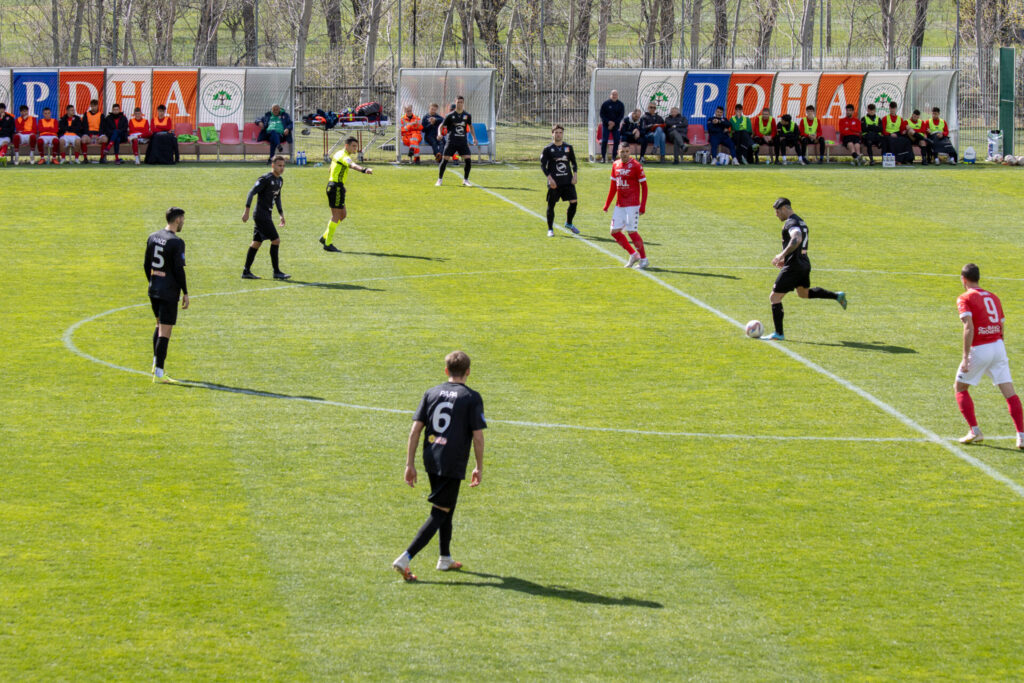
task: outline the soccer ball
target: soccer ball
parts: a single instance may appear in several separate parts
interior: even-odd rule
[[[745,331],[746,335],[751,338],[759,338],[763,333],[764,329],[762,323],[757,320],[751,320],[746,324]]]
[[[992,156],[991,161],[994,163],[998,164],[1002,162],[1003,158],[1001,154],[996,154]]]
[[[1020,166],[1024,166],[1024,155],[1017,157],[1017,165]]]
[[[1017,162],[1016,157],[1012,155],[1006,155],[1003,160],[1003,165],[1015,165]]]

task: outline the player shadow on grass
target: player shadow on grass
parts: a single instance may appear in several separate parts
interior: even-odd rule
[[[724,274],[705,272],[697,272],[681,270],[674,270],[666,268],[648,267],[646,270],[653,272],[669,273],[686,275],[734,280],[739,280],[743,278],[737,276]]]
[[[345,283],[329,283],[304,281],[292,279],[288,283],[304,287],[312,287],[335,290],[359,290],[380,292],[386,290],[368,287],[360,285]]]
[[[184,378],[180,378],[171,386],[192,389],[202,389],[270,398],[322,402],[327,400],[321,397],[306,395],[293,395],[262,390],[244,388],[200,380],[196,380]]]
[[[446,257],[435,257],[407,254],[372,252],[362,252],[341,250],[341,253],[352,255],[362,255],[380,257],[406,259],[412,259],[429,261],[444,262],[448,260]]]
[[[972,448],[986,448],[998,451],[1006,451],[1018,454],[1023,452],[1015,446],[1001,446],[987,440],[980,443],[976,442],[968,445]]]
[[[495,579],[499,581],[430,581],[418,580],[419,583],[453,586],[486,587],[515,591],[530,595],[555,598],[587,604],[594,604],[610,606],[624,606],[660,609],[664,607],[663,603],[627,597],[617,598],[560,586],[547,586],[516,577],[461,570],[457,573],[464,575],[470,575],[486,579]]]
[[[581,238],[586,238],[594,242],[609,242],[614,243],[615,241],[611,238],[604,237],[599,234],[585,234],[580,235]],[[646,247],[659,247],[663,244],[659,242],[652,242],[649,240],[644,240],[643,242]]]
[[[837,343],[815,342],[794,340],[792,343],[857,349],[862,350],[879,351],[891,354],[918,354],[916,350],[911,348],[885,344],[881,342],[867,342],[841,341]]]

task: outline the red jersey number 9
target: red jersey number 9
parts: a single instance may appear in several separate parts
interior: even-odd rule
[[[1000,323],[996,302],[991,297],[985,296],[982,298],[985,309],[989,316],[989,321],[992,323]]]

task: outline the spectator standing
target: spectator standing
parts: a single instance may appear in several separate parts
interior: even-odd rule
[[[272,163],[274,156],[281,152],[283,143],[291,141],[293,122],[288,113],[281,108],[279,104],[274,104],[269,111],[264,114],[262,118],[256,121],[257,126],[261,129],[256,140],[269,142],[270,148],[267,164]]]
[[[686,149],[689,143],[687,135],[688,129],[688,119],[680,113],[679,107],[672,107],[670,111],[669,116],[665,118],[665,128],[667,140],[673,144],[674,149],[673,160],[673,164],[678,164],[681,155]]]
[[[601,163],[607,163],[607,145],[610,137],[613,142],[612,160],[617,159],[621,135],[622,122],[625,117],[625,106],[619,99],[618,90],[612,90],[608,99],[601,105],[599,113],[602,125],[601,148]]]
[[[440,163],[442,157],[443,143],[439,136],[439,128],[444,119],[439,113],[439,103],[430,103],[428,113],[423,117],[421,122],[424,141],[432,148],[434,156],[435,162]]]

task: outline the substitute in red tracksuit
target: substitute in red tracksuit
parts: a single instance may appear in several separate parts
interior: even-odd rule
[[[846,115],[838,121],[838,126],[841,142],[852,155],[853,165],[859,165],[861,158],[861,122],[855,113],[855,107],[851,104],[847,104],[845,110]]]

